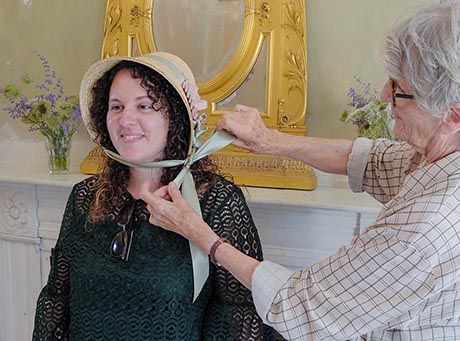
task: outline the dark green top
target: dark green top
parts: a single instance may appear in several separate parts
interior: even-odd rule
[[[87,223],[87,214],[93,195],[94,176],[74,185],[67,203],[58,240],[51,256],[51,269],[47,285],[43,289],[38,299],[33,340],[254,340],[275,338],[257,315],[249,291],[224,269],[210,264],[210,276],[196,301],[192,304],[193,282],[190,253],[188,241],[181,236],[150,224],[145,203],[140,200],[135,201],[128,192],[121,194],[127,203],[134,202],[133,218],[126,231],[134,231],[128,261],[110,255],[110,246],[113,238],[122,228],[116,223],[121,219],[116,209],[103,223],[94,225]],[[262,259],[261,244],[252,218],[240,188],[220,177],[218,182],[208,190],[200,200],[203,217],[218,235],[225,237],[239,250],[258,259]]]

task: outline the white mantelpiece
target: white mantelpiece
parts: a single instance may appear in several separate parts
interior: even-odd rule
[[[3,164],[0,168],[0,341],[25,341],[31,338],[37,295],[48,278],[50,249],[54,246],[58,233],[67,198],[74,184],[87,176],[76,172],[68,175],[49,175],[45,166],[34,166],[30,169]],[[342,177],[329,177],[319,173],[319,187],[313,191],[278,190],[262,188],[246,188],[244,191],[260,235],[266,259],[273,260],[292,268],[306,267],[336,251],[340,246],[346,244],[365,226],[375,218],[380,206],[364,194],[355,194],[348,190]]]

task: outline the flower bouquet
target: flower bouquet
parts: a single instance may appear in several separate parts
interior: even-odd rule
[[[4,87],[0,87],[0,92],[9,101],[9,105],[2,107],[9,115],[12,119],[19,119],[29,126],[29,131],[39,131],[45,138],[45,143],[48,151],[49,169],[50,173],[68,173],[69,165],[69,156],[71,144],[71,138],[78,129],[82,121],[78,100],[76,96],[65,96],[61,79],[56,77],[55,73],[44,56],[34,52],[41,63],[44,71],[44,81],[34,86],[33,97],[27,96],[19,86],[13,84],[9,84]],[[30,86],[33,82],[30,76],[26,75],[21,77],[22,86],[26,87]]]
[[[359,137],[365,137],[373,139],[381,138],[385,138],[394,140],[393,129],[394,121],[390,104],[379,99],[379,91],[375,88],[371,90],[371,84],[363,81],[359,76],[355,76],[354,78],[361,88],[362,93],[351,86],[347,96],[351,98],[353,102],[347,103],[351,110],[344,110],[340,119],[342,122],[351,123],[357,126]]]

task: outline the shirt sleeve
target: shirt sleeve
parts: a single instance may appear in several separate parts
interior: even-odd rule
[[[368,156],[374,144],[372,140],[365,138],[359,138],[355,140],[347,165],[348,180],[350,189],[354,192],[363,192],[363,181],[367,164]]]
[[[256,268],[252,278],[251,288],[252,288],[254,303],[259,314],[265,323],[267,323],[266,316],[268,311],[269,311],[274,298],[281,289],[292,276],[294,272],[278,264],[268,261],[262,261]]]
[[[415,149],[405,142],[398,142],[384,139],[370,140],[366,138],[358,138],[355,142],[352,149],[347,166],[350,188],[355,192],[366,192],[380,202],[385,203],[391,200],[400,190],[402,184],[407,174],[417,169],[423,162],[422,157]]]

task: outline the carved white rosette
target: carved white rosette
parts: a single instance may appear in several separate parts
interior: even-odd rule
[[[9,189],[0,188],[0,234],[5,233],[19,236],[36,237],[37,235],[38,220],[36,215],[37,209],[37,203],[35,194],[33,190],[23,189]]]

